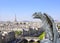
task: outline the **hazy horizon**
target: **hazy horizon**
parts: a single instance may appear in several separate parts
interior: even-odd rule
[[[0,0],[0,21],[14,21],[15,17],[15,15],[16,13],[16,17],[18,21],[32,21],[33,19],[32,14],[35,12],[39,12],[46,13],[51,16],[54,20],[60,21],[60,0]]]

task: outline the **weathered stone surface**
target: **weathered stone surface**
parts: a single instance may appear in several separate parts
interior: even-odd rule
[[[45,39],[40,42],[42,43],[52,43],[50,40],[46,39]]]
[[[0,43],[2,43],[2,34],[0,32]]]
[[[58,40],[59,40],[58,35],[57,27],[54,21],[51,16],[50,16],[45,13],[42,14],[41,12],[37,12],[33,14],[34,18],[37,18],[42,20],[43,25],[42,26],[45,31],[46,35],[44,41],[43,39],[41,43],[52,43],[50,42],[55,43],[59,43]],[[47,39],[49,40],[46,40]]]

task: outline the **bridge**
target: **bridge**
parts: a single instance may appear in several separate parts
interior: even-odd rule
[[[22,43],[27,42],[25,43],[34,42],[38,42],[39,40],[39,43],[40,43],[40,39],[37,37],[19,37],[22,39],[17,43]]]
[[[23,38],[29,41],[32,40],[36,41],[41,40],[37,37],[25,37]]]

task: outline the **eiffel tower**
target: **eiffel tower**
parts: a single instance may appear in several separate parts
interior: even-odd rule
[[[17,22],[16,13],[15,16],[15,20],[13,21]]]

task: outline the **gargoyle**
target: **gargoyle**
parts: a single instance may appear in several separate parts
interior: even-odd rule
[[[36,12],[33,14],[33,18],[41,19],[43,25],[42,26],[45,31],[46,34],[45,39],[47,39],[51,41],[53,43],[57,43],[58,38],[58,34],[57,27],[54,21],[51,16],[50,16],[45,13],[42,14],[41,12]],[[48,42],[48,41],[47,40],[47,42]]]

